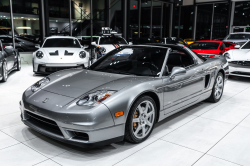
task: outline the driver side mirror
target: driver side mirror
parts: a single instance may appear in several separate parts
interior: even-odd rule
[[[36,48],[40,49],[38,48],[40,48],[40,44],[36,44],[35,47]]]
[[[91,45],[97,45],[96,42],[91,42]]]
[[[239,45],[235,45],[234,48],[238,49],[242,46]]]
[[[186,74],[186,69],[182,67],[174,67],[172,70],[171,74],[170,75],[170,79],[172,80],[176,77],[174,76],[180,75],[182,75]]]

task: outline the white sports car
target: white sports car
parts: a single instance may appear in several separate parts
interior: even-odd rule
[[[225,58],[226,57],[229,64],[229,74],[232,75],[247,77],[250,77],[250,40],[249,40],[238,49],[232,49],[224,53]]]
[[[97,40],[91,43],[92,45],[96,46],[96,52],[102,55],[102,56],[106,54],[112,50],[113,50],[121,46],[128,45],[127,41],[122,37],[121,36],[120,34],[111,34],[109,35],[104,35],[97,38]]]
[[[38,44],[36,47],[40,49],[33,53],[33,70],[35,74],[48,74],[64,69],[80,67],[87,67],[88,65],[89,58],[89,54],[80,43],[77,38],[73,37],[57,36],[52,36],[54,37],[50,37],[46,38],[41,48]]]

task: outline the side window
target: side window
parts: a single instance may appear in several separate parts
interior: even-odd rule
[[[1,40],[0,41],[0,51],[3,51],[3,48]]]
[[[224,41],[225,47],[230,47],[231,45],[229,43],[225,42]]]
[[[173,67],[181,67],[188,68],[194,65],[195,65],[194,60],[194,59],[186,50],[182,49],[183,50],[172,50],[172,52],[170,52],[167,62],[168,71],[171,72],[172,72]]]

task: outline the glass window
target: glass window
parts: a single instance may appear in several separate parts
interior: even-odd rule
[[[56,38],[54,39],[47,39],[44,44],[43,46],[44,48],[55,47],[68,47],[79,48],[81,47],[79,43],[76,39],[72,39],[60,38]]]
[[[124,20],[120,18],[122,18],[121,3],[121,0],[115,0],[110,2],[110,11],[111,29],[119,33],[122,33],[122,20]]]
[[[148,37],[146,38],[150,37],[150,22],[151,6],[151,1],[150,1],[144,0],[146,1],[142,1],[141,4],[141,28],[140,26],[141,30],[140,30],[141,32],[141,37]]]
[[[90,69],[98,71],[121,74],[148,76],[159,76],[161,71],[162,66],[166,55],[167,49],[157,48],[153,48],[131,47],[122,47],[110,52],[100,59],[90,67]]]
[[[188,48],[193,49],[218,49],[218,48],[220,44],[221,43],[213,42],[197,42],[193,43],[187,46]]]
[[[194,7],[192,6],[182,6],[181,9],[180,29],[180,33],[179,37],[184,38],[182,39],[192,38],[193,25],[194,21]]]
[[[89,27],[90,21],[90,0],[72,0],[72,36],[90,36],[90,25]]]
[[[174,6],[173,11],[174,9],[173,14],[173,24],[172,33],[172,37],[178,37],[179,22],[179,16],[180,10],[180,6]]]
[[[250,39],[250,34],[230,34],[228,38],[229,39],[239,40],[246,39]]]
[[[213,6],[212,4],[208,4],[206,5],[198,5],[197,14],[196,34],[196,39],[203,40],[203,39],[208,40],[210,39],[211,34],[212,16]]]
[[[249,26],[250,24],[250,3],[249,1],[246,1],[242,2],[235,2],[235,7],[234,20],[233,25],[236,26]]]
[[[155,38],[156,42],[160,42],[160,41],[161,35],[160,37],[161,27],[162,27],[161,24],[161,3],[159,2],[153,2],[153,14],[152,29],[152,37]]]
[[[128,26],[129,24],[128,35],[129,41],[133,41],[134,42],[138,37],[138,17],[139,19],[138,12],[139,12],[138,9],[138,1],[136,0],[130,0],[130,9],[128,15]]]
[[[69,35],[69,0],[59,0],[61,1],[53,0],[49,0],[49,23],[50,35]]]
[[[250,49],[250,42],[249,42],[245,44],[241,49]]]
[[[217,3],[215,4],[214,5],[214,13],[213,24],[213,28],[212,39],[214,39],[223,40],[228,33],[228,31],[227,33],[229,27],[228,23],[229,15],[228,16],[229,4],[227,3]]]
[[[39,13],[39,0],[12,0],[13,13],[18,13],[27,14],[38,15]]]

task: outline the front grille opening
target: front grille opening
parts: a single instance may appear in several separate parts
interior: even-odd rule
[[[28,115],[28,121],[32,123],[34,125],[49,131],[62,136],[63,135],[60,129],[56,123],[57,122],[55,122],[51,120],[40,116],[27,111],[26,110],[26,114]]]
[[[249,76],[250,74],[250,73],[244,72],[232,72],[232,74],[237,74]]]
[[[80,140],[89,141],[89,137],[87,133],[77,132],[74,131],[73,133],[76,135],[72,138],[75,139]]]

